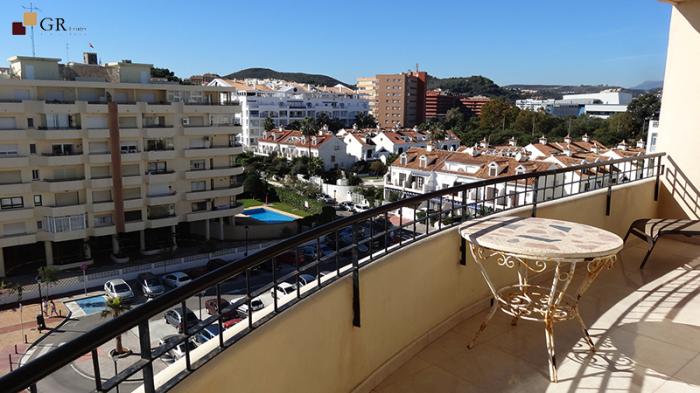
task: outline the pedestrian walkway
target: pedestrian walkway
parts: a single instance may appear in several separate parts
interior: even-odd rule
[[[20,360],[31,344],[35,342],[51,329],[54,328],[64,321],[68,311],[64,306],[62,302],[55,300],[56,307],[60,316],[45,317],[45,321],[47,329],[39,333],[36,323],[36,317],[40,312],[40,304],[31,304],[23,305],[21,313],[18,307],[0,311],[0,375],[3,375],[18,367]]]

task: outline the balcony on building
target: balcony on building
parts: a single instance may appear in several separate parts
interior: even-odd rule
[[[81,129],[81,115],[76,113],[49,113],[39,115],[39,122],[37,128],[28,130],[28,134],[35,139],[45,139],[49,140],[62,139],[73,139],[82,138],[83,133]]]
[[[192,212],[186,214],[186,221],[190,222],[214,219],[225,217],[232,217],[243,212],[244,206],[240,203],[229,199],[231,198],[224,197],[192,203]]]

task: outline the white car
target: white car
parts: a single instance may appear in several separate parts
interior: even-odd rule
[[[283,282],[278,284],[275,288],[271,289],[270,293],[273,298],[275,298],[279,299],[285,295],[288,295],[293,293],[296,291],[296,287],[289,283]]]
[[[352,208],[353,211],[357,213],[365,212],[366,211],[370,209],[371,208],[367,205],[354,205]]]
[[[251,298],[251,307],[253,312],[258,311],[264,308],[264,304],[261,299],[257,298],[253,298],[252,300]],[[237,309],[238,314],[242,318],[244,318],[248,316],[248,308],[249,310],[248,304],[241,304]],[[237,300],[232,300],[231,303],[233,303]]]
[[[176,288],[184,285],[192,281],[190,277],[186,273],[182,272],[171,272],[173,273],[168,273],[162,276],[162,280],[165,285],[172,288]]]
[[[112,298],[118,297],[125,301],[130,300],[134,298],[134,294],[130,286],[122,279],[115,279],[107,281],[104,285],[104,291],[107,297]]]
[[[186,349],[186,345],[191,352],[197,346],[193,343],[192,339],[188,339],[188,340],[181,342],[168,351],[168,356],[167,357],[169,361],[173,362],[185,356]],[[159,340],[159,346],[171,345],[180,340],[182,336],[176,335],[170,335],[164,337]]]

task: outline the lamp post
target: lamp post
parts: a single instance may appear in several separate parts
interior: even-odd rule
[[[39,295],[40,303],[40,308],[41,314],[43,317],[44,313],[43,302],[43,298],[41,290],[41,282],[39,277],[37,277],[36,281],[37,283]]]
[[[86,272],[88,265],[86,262],[83,262],[80,266],[81,271],[82,271],[84,286],[84,295],[87,296],[87,289]]]

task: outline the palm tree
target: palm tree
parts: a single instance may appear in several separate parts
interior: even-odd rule
[[[300,126],[300,130],[307,140],[309,160],[311,157],[311,137],[315,135],[318,131],[318,127],[314,119],[309,117],[305,117],[302,121]]]
[[[122,302],[121,297],[115,296],[117,297],[108,297],[105,303],[105,307],[101,313],[101,317],[104,318],[111,316],[112,318],[116,318],[124,312],[129,310],[130,306]],[[116,354],[122,354],[127,352],[124,348],[122,342],[122,335],[120,334],[115,337],[116,345],[115,350]]]

